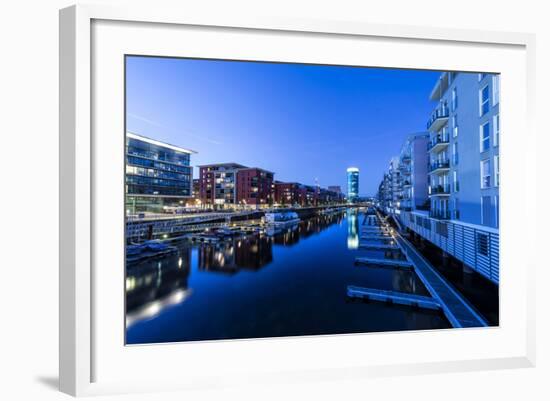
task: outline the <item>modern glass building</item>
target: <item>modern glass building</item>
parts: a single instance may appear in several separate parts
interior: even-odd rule
[[[187,201],[192,197],[192,168],[190,164],[190,155],[196,152],[132,133],[127,131],[126,136],[126,214],[147,213],[162,213],[177,207],[185,206]]]
[[[348,202],[351,203],[356,202],[359,195],[359,169],[355,167],[351,167],[347,169],[347,176]]]

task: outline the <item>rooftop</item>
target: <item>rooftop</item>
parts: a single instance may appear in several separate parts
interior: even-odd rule
[[[204,167],[221,167],[240,168],[249,168],[249,167],[233,162],[227,162],[223,163],[214,163],[210,164],[198,165],[197,167],[201,168]]]
[[[187,149],[160,141],[140,135],[129,131],[127,131],[125,135],[129,138],[136,139],[148,143],[158,146],[166,148],[179,152],[191,154],[196,154],[197,152],[193,150]]]

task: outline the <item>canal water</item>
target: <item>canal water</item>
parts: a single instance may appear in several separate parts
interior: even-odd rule
[[[347,286],[351,285],[419,294],[430,295],[414,272],[354,265],[354,260],[357,256],[402,258],[401,253],[363,250],[358,249],[360,230],[365,216],[355,209],[335,214],[315,217],[300,222],[298,226],[272,236],[258,234],[213,244],[178,243],[178,253],[165,258],[127,266],[127,318],[127,344],[133,344],[267,337],[372,332],[447,328],[452,327],[442,313],[405,306],[355,300],[347,297]]]

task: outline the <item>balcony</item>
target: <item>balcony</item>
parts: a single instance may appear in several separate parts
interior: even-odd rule
[[[448,172],[450,167],[450,163],[449,160],[439,160],[432,162],[429,166],[429,170],[430,174],[439,174]]]
[[[429,186],[429,195],[432,196],[449,196],[450,194],[450,186],[448,185],[436,185],[432,186]]]
[[[409,155],[405,155],[401,157],[401,162],[405,164],[406,163],[410,163],[411,161],[411,156]]]
[[[438,152],[446,148],[449,144],[449,137],[448,133],[441,133],[443,134],[438,134],[434,136],[428,144],[428,151],[431,152]]]
[[[403,187],[410,187],[412,185],[410,181],[408,180],[404,180],[402,184]]]
[[[449,111],[448,107],[444,104],[442,104],[434,110],[427,124],[427,128],[429,131],[436,132],[440,130],[447,122],[449,117]]]
[[[434,210],[436,211],[430,211],[430,212],[429,216],[432,218],[442,220],[449,220],[450,218],[450,212],[448,211],[440,211]]]

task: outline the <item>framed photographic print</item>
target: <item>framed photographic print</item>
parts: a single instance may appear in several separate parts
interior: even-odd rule
[[[189,15],[148,10],[77,6],[60,11],[61,142],[60,390],[76,395],[167,389],[194,389],[255,381],[267,383],[391,374],[531,366],[534,360],[532,266],[529,240],[517,228],[531,224],[535,210],[527,195],[530,163],[533,39],[530,35],[372,25],[368,24]]]

